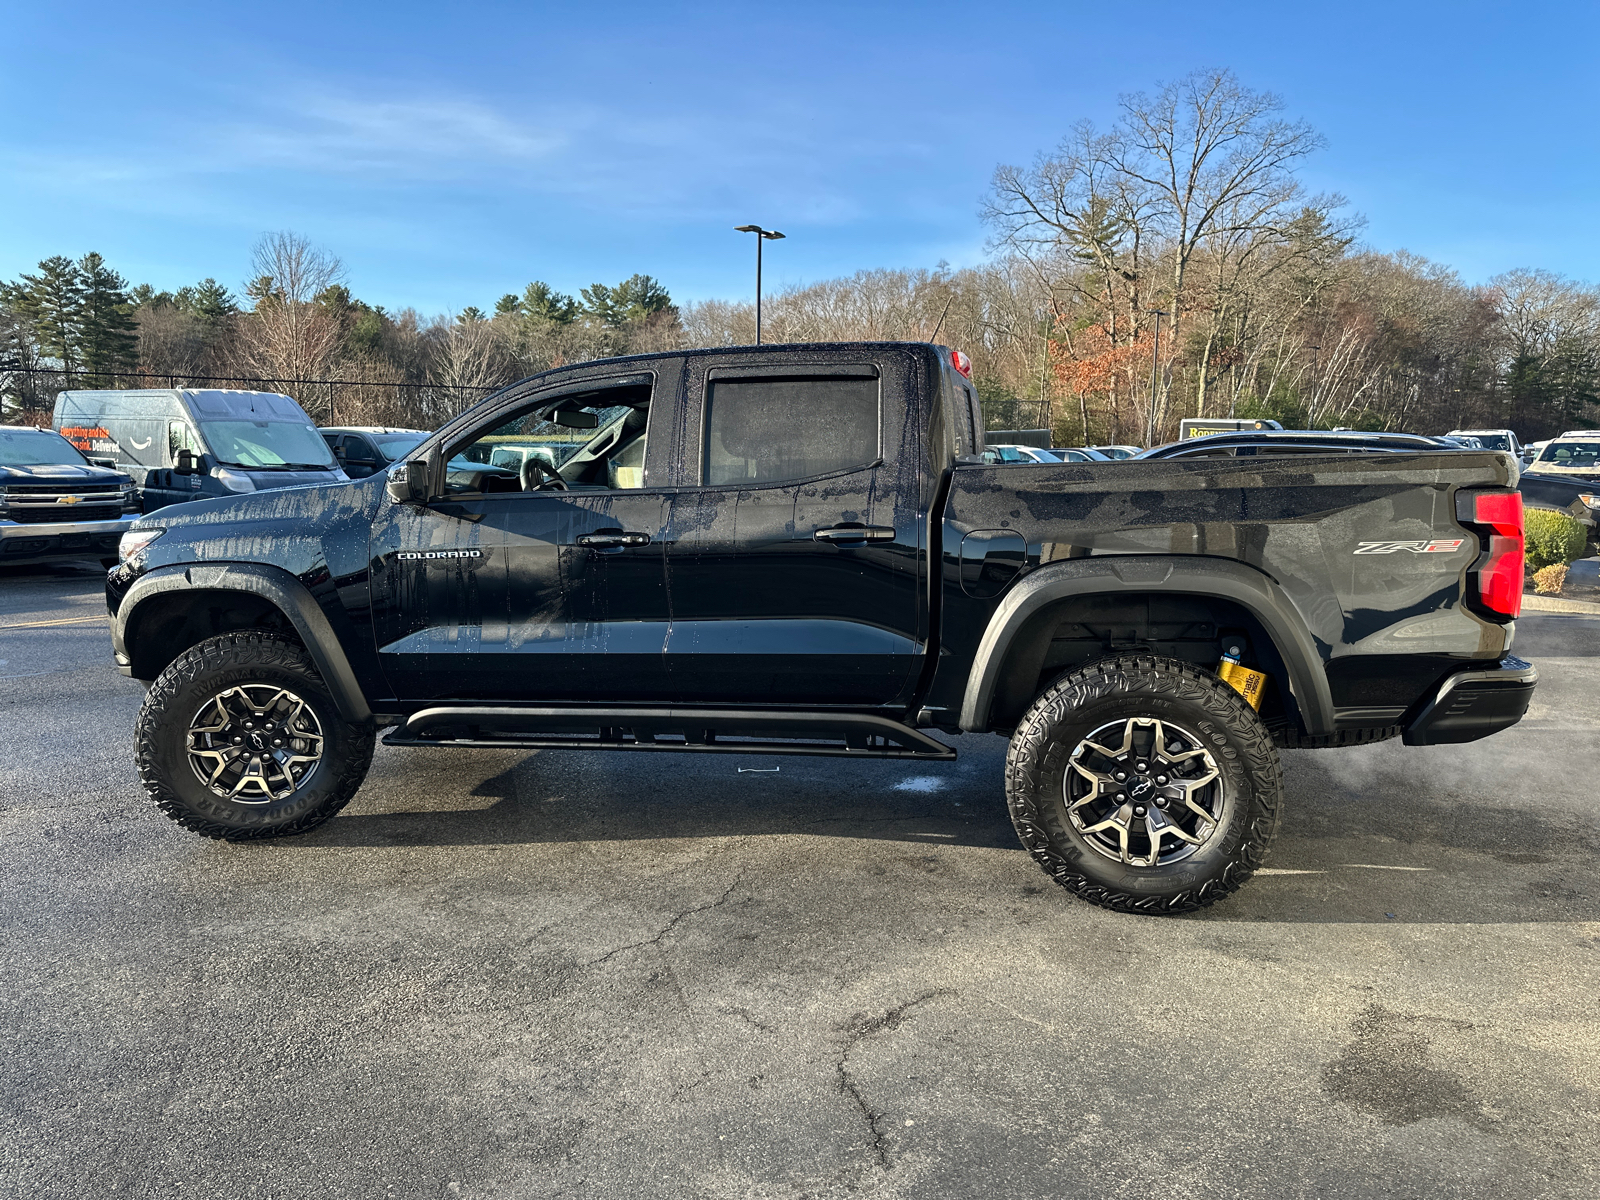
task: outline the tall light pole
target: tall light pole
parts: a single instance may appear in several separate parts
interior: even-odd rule
[[[1171,315],[1163,310],[1146,310],[1155,316],[1154,342],[1149,417],[1147,431],[1147,443],[1153,446],[1156,417],[1158,386],[1159,344],[1161,317]]]
[[[782,232],[766,230],[757,225],[750,224],[735,227],[735,231],[753,233],[757,235],[756,306],[756,345],[761,345],[761,300],[762,278],[762,250],[764,241],[782,239],[786,236]]]
[[[1308,346],[1314,353],[1310,411],[1307,415],[1312,423],[1315,419],[1315,411],[1319,388],[1320,344]]]

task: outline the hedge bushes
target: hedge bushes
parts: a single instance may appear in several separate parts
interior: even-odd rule
[[[1570,516],[1553,510],[1530,509],[1525,512],[1525,542],[1527,567],[1535,571],[1550,565],[1568,563],[1582,556],[1586,545],[1585,527]]]

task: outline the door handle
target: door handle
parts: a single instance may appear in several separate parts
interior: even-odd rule
[[[896,532],[893,527],[869,526],[857,524],[842,524],[837,526],[818,528],[813,532],[813,539],[818,541],[833,542],[870,541],[875,542],[895,540]]]
[[[581,535],[576,538],[577,545],[597,549],[647,546],[651,541],[650,535],[644,533],[613,531],[604,531],[596,533]]]

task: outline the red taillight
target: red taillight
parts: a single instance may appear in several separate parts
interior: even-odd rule
[[[971,365],[969,357],[959,350],[952,350],[951,355],[951,364],[958,373],[970,380],[971,376]]]
[[[1520,534],[1515,537],[1496,535],[1490,536],[1487,562],[1476,571],[1479,597],[1485,606],[1494,611],[1512,618],[1519,617],[1524,587],[1524,549],[1523,540]]]
[[[1524,582],[1524,520],[1522,496],[1518,491],[1461,494],[1458,500],[1458,518],[1469,524],[1485,527],[1488,532],[1486,551],[1469,574],[1469,580],[1474,586],[1478,603],[1491,614],[1515,619],[1520,614]]]
[[[1520,492],[1477,493],[1473,497],[1473,522],[1493,526],[1497,533],[1522,539],[1524,527],[1523,499]]]

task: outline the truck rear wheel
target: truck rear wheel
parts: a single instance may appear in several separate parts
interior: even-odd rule
[[[153,800],[174,821],[204,836],[229,840],[250,840],[302,833],[326,821],[347,804],[365,778],[374,750],[375,730],[343,719],[303,647],[282,635],[253,631],[226,634],[198,643],[173,662],[154,682],[141,710],[136,729],[137,762],[141,780]]]
[[[1169,914],[1203,908],[1240,887],[1262,863],[1277,827],[1282,795],[1281,764],[1271,736],[1255,711],[1231,688],[1212,674],[1176,660],[1141,655],[1102,660],[1065,675],[1039,697],[1016,728],[1007,756],[1006,791],[1013,823],[1023,843],[1043,869],[1062,886],[1093,903],[1122,912]]]

